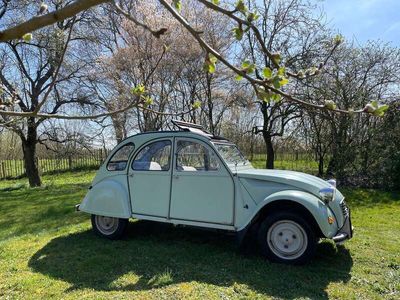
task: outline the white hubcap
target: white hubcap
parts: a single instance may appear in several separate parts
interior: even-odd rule
[[[293,221],[289,220],[282,220],[273,224],[269,229],[267,235],[267,242],[269,247],[273,253],[277,256],[282,259],[291,260],[295,259],[301,256],[305,251],[307,247],[308,241],[307,236],[303,228],[297,223]]]
[[[103,234],[106,235],[110,235],[114,233],[117,230],[118,226],[118,220],[117,218],[101,216],[96,216],[95,218],[95,222],[98,230]]]

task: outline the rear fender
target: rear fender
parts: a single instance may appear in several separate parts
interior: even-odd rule
[[[83,200],[79,207],[79,210],[87,213],[104,216],[123,218],[131,218],[131,213],[129,195],[127,185],[120,182],[117,178],[113,179],[109,178],[99,182],[91,188]]]

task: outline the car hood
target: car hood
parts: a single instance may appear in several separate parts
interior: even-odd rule
[[[244,170],[238,170],[237,175],[239,178],[260,180],[282,184],[292,186],[300,190],[304,190],[315,195],[315,196],[319,197],[319,190],[325,187],[329,187],[330,185],[328,182],[318,177],[303,173],[299,172],[283,170],[253,169],[248,169]]]

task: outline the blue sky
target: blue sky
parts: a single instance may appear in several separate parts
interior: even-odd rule
[[[383,41],[392,42],[393,45],[400,46],[400,0],[325,0],[320,3],[326,13],[329,24],[336,29],[346,37],[350,39],[354,37],[359,43],[363,44],[370,39],[375,40],[379,39]]]

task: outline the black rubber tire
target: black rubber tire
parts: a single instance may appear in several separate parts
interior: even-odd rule
[[[91,215],[91,219],[92,227],[93,230],[98,236],[113,240],[121,239],[124,235],[126,231],[127,226],[129,222],[129,219],[116,218],[117,222],[117,228],[113,232],[109,234],[105,234],[99,230],[98,225],[97,227],[96,219],[97,215]]]
[[[309,223],[298,213],[292,212],[278,211],[270,214],[266,216],[264,220],[262,220],[258,231],[257,239],[261,249],[262,255],[270,261],[279,263],[299,265],[307,263],[312,259],[315,253],[317,243],[317,239],[315,233]],[[267,241],[267,237],[268,231],[271,226],[277,222],[283,220],[289,220],[294,222],[301,226],[306,234],[307,240],[307,246],[303,254],[299,257],[292,259],[284,259],[274,254],[269,245]]]

